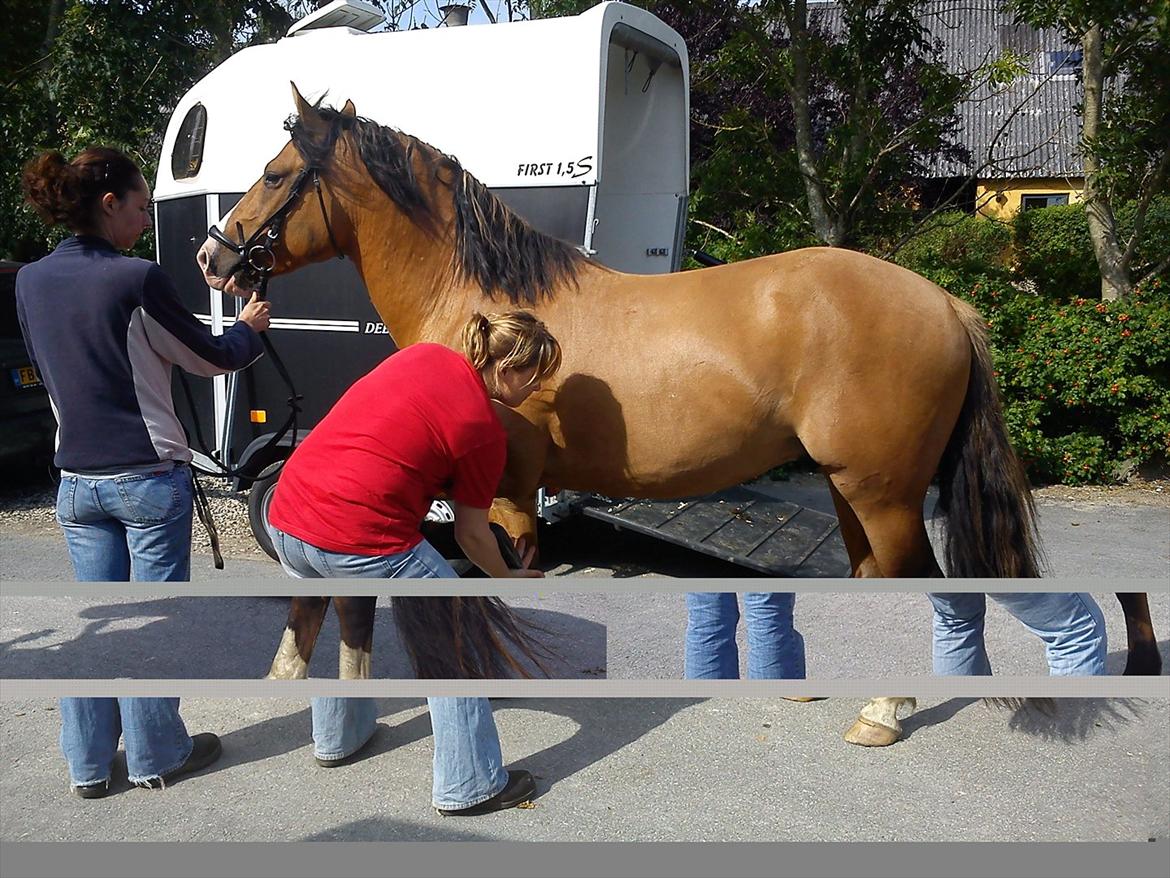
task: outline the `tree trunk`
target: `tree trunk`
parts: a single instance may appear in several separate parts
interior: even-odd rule
[[[64,7],[65,0],[52,0],[49,10],[45,38],[42,45],[41,53],[43,57],[40,65],[42,69],[47,69],[51,62],[51,56],[54,49]]]
[[[812,222],[817,235],[829,246],[839,246],[843,241],[843,230],[840,223],[835,221],[817,168],[809,105],[809,61],[806,0],[795,0],[792,4],[785,2],[780,4],[789,29],[791,54],[793,62],[793,75],[789,90],[794,116],[795,138],[798,161]]]
[[[1103,112],[1104,66],[1102,29],[1099,24],[1093,24],[1083,37],[1083,73],[1084,95],[1082,141],[1085,181],[1083,196],[1091,240],[1101,276],[1101,295],[1103,300],[1115,300],[1130,295],[1132,286],[1108,193],[1099,179],[1100,164],[1093,150],[1101,128]]]

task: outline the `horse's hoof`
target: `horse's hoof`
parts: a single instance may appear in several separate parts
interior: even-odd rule
[[[852,744],[869,747],[879,747],[888,746],[896,742],[901,736],[900,730],[873,721],[860,716],[844,736],[845,741]]]
[[[792,702],[804,703],[823,700],[827,699],[824,697],[811,697],[789,696],[784,696],[783,699]]]

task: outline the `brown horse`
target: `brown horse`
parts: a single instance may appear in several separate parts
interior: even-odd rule
[[[1033,504],[1025,474],[1009,443],[993,378],[984,323],[976,311],[918,274],[848,249],[810,248],[702,270],[655,276],[625,275],[592,262],[573,247],[531,229],[449,156],[410,136],[359,117],[350,101],[341,112],[308,104],[293,87],[298,117],[289,126],[292,137],[233,211],[225,227],[255,241],[288,196],[300,171],[319,173],[321,195],[296,198],[271,249],[275,274],[342,253],[353,260],[398,347],[425,340],[456,346],[458,330],[473,309],[530,307],[563,344],[562,370],[519,410],[497,409],[509,435],[508,464],[492,514],[513,536],[536,542],[536,490],[577,489],[616,497],[673,498],[707,494],[742,482],[803,454],[810,455],[827,478],[855,576],[932,577],[941,575],[921,514],[928,485],[938,474],[941,510],[947,515],[945,558],[949,575],[965,577],[1034,577],[1040,573]],[[1128,673],[1156,673],[1160,661],[1144,599],[1123,595],[1130,640]],[[209,237],[198,257],[210,286],[248,288],[258,277],[232,250]]]

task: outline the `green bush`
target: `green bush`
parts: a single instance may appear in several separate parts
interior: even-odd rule
[[[1099,296],[1100,276],[1089,235],[1084,208],[1079,203],[1018,212],[1014,222],[1018,277],[1034,283],[1037,291],[1045,296],[1066,301],[1081,296]]]
[[[1091,241],[1083,204],[1073,204],[1019,212],[1014,221],[1017,277],[1033,282],[1037,291],[1054,299],[1068,301],[1079,296],[1100,297],[1100,276]],[[1140,245],[1135,255],[1134,275],[1140,277],[1170,250],[1170,197],[1154,198],[1148,209]],[[1115,217],[1123,242],[1132,234],[1136,203],[1127,202],[1116,206]]]
[[[1073,484],[1114,482],[1141,465],[1170,458],[1170,289],[1156,278],[1127,300],[1107,303],[1085,297],[1058,303],[986,276],[966,285],[957,277],[951,291],[972,303],[986,317],[993,345],[996,376],[1005,399],[1005,414],[1012,442],[1035,482]]]
[[[926,228],[897,251],[894,261],[917,272],[926,273],[949,270],[953,272],[1000,275],[1007,276],[1010,270],[1011,248],[1013,237],[1012,227],[1006,223],[953,211],[940,214]]]

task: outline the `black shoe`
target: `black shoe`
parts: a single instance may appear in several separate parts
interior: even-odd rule
[[[142,785],[154,789],[165,788],[165,784],[184,775],[194,773],[214,763],[222,753],[222,746],[219,737],[212,733],[199,733],[193,736],[193,749],[184,764],[158,778],[153,778],[147,783]]]
[[[110,792],[110,782],[107,780],[98,784],[83,786],[73,786],[72,788],[75,794],[84,799],[97,799],[106,797]]]
[[[502,791],[486,801],[461,809],[436,809],[441,816],[476,816],[512,808],[530,800],[536,791],[535,781],[530,773],[525,770],[508,771],[508,783]]]
[[[376,728],[374,733],[356,750],[352,753],[346,756],[334,758],[326,758],[314,756],[315,761],[318,766],[325,768],[332,768],[347,765],[361,758],[377,734],[378,728]]]

